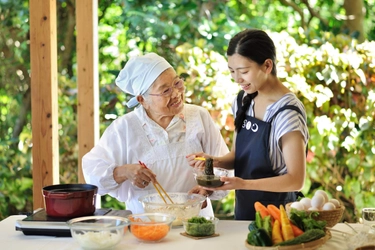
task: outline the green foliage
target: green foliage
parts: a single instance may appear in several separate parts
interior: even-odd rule
[[[364,206],[374,206],[373,200],[367,198],[372,196],[375,183],[374,152],[375,148],[373,136],[375,124],[374,118],[375,110],[374,104],[375,92],[373,91],[375,83],[374,79],[375,69],[368,66],[374,63],[374,42],[367,42],[357,45],[355,41],[348,36],[340,35],[335,36],[324,32],[319,42],[315,41],[307,46],[303,45],[299,46],[291,40],[278,41],[285,50],[289,55],[284,57],[283,64],[287,65],[279,71],[289,86],[295,91],[303,102],[308,112],[310,138],[309,145],[309,158],[307,175],[311,182],[311,189],[304,189],[311,194],[317,186],[329,192],[331,196],[341,200],[347,208],[345,216],[347,220],[354,220]]]
[[[124,104],[129,98],[115,86],[114,79],[129,57],[135,54],[154,51],[167,58],[180,74],[186,77],[186,102],[203,106],[208,109],[220,128],[227,143],[231,147],[233,131],[233,119],[230,108],[231,103],[239,88],[230,78],[225,57],[225,52],[229,39],[236,33],[244,28],[254,27],[268,30],[277,45],[278,75],[284,82],[303,102],[307,111],[310,136],[307,175],[303,192],[308,196],[318,189],[325,189],[329,195],[342,201],[347,206],[345,220],[355,221],[361,208],[367,206],[375,206],[374,190],[375,186],[374,103],[375,61],[374,43],[367,42],[360,44],[346,30],[342,19],[336,18],[345,15],[341,1],[325,0],[309,1],[315,3],[314,8],[327,23],[322,22],[307,11],[304,1],[293,1],[303,11],[307,27],[303,28],[300,14],[279,1],[260,0],[255,2],[244,0],[212,1],[164,0],[154,1],[117,0],[113,1],[99,1],[99,59],[100,129],[101,133],[117,117],[129,112]],[[2,0],[0,4],[0,189],[0,219],[19,211],[32,211],[32,149],[30,99],[30,68],[28,0]],[[60,180],[63,184],[77,182],[78,155],[77,134],[77,88],[74,74],[76,58],[74,30],[69,34],[69,21],[74,17],[73,0],[57,1],[58,15],[59,81],[59,126]],[[219,217],[233,218],[234,191],[221,201],[213,201],[215,211]],[[374,0],[365,0],[366,14],[364,22],[367,38],[372,41],[375,37]],[[102,206],[118,209],[124,208],[124,204],[109,196],[102,196]]]

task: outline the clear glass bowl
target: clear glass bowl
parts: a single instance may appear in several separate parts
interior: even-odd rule
[[[214,174],[215,175],[206,175],[204,171],[204,169],[194,169],[194,176],[196,181],[198,185],[206,187],[210,187],[214,188],[215,187],[219,187],[223,185],[225,183],[220,180],[220,177],[227,176],[228,176],[228,170],[221,168],[213,168]]]
[[[217,224],[219,220],[218,218],[214,217],[202,217],[206,219],[206,223],[190,222],[189,223],[188,219],[183,220],[183,226],[185,231],[188,235],[195,236],[209,236],[215,234]],[[200,217],[196,217],[199,218],[201,218]]]
[[[198,215],[201,209],[201,204],[205,201],[206,197],[202,195],[196,194],[181,193],[175,192],[177,193],[168,193],[172,200],[173,200],[174,204],[171,204],[165,196],[167,203],[166,205],[161,197],[158,193],[149,194],[139,197],[139,201],[141,202],[144,209],[146,213],[163,213],[170,214],[176,217],[171,226],[182,226],[182,220],[186,218],[190,218]]]
[[[128,215],[128,219],[130,220],[130,230],[133,235],[139,240],[143,242],[158,242],[168,235],[167,234],[170,230],[172,223],[176,217],[172,215],[168,214],[156,213],[145,213],[141,214]]]
[[[76,240],[83,249],[91,249],[95,250],[106,249],[113,249],[122,239],[124,234],[128,229],[128,225],[130,225],[130,221],[126,218],[117,216],[87,216],[83,217],[80,217],[69,220],[67,223],[70,229],[72,237]]]

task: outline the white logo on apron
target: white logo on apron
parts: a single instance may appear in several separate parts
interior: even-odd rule
[[[250,129],[254,132],[257,132],[259,128],[257,124],[256,123],[252,124],[251,121],[247,121],[246,118],[243,123],[242,128],[246,128],[247,130],[251,130]]]
[[[258,125],[255,123],[254,123],[251,128],[251,129],[253,132],[257,132],[258,130]]]
[[[246,118],[243,122],[242,128],[245,128],[246,126],[247,121]]]
[[[248,131],[251,127],[251,123],[249,120],[246,124],[246,128]]]

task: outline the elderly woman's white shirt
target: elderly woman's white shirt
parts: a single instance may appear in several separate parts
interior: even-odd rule
[[[187,153],[204,152],[211,155],[223,155],[228,153],[228,149],[216,125],[207,110],[201,107],[194,105],[185,104],[183,112],[173,118],[168,127],[165,130],[148,117],[142,106],[127,114],[115,120],[105,131],[95,147],[83,157],[82,162],[83,172],[86,182],[98,186],[98,191],[100,195],[108,194],[125,203],[127,208],[134,213],[140,213],[144,211],[138,198],[143,195],[156,192],[152,184],[143,189],[133,186],[130,179],[118,185],[113,177],[113,168],[126,164],[136,164],[140,161],[144,162],[156,175],[157,179],[167,192],[187,192],[196,185],[193,174],[193,169],[188,164],[186,158]],[[202,210],[201,215],[213,216],[210,202],[208,207]],[[223,198],[228,192],[220,191],[215,194],[216,199]]]

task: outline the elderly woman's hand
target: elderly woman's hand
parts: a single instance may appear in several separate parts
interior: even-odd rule
[[[191,193],[203,195],[203,196],[207,197],[212,194],[212,191],[207,190],[202,188],[202,187],[198,185],[194,187],[187,193],[191,194]],[[202,204],[201,209],[205,208],[207,205],[207,200],[205,200]]]
[[[148,186],[151,181],[154,182],[156,181],[156,176],[150,169],[146,168],[139,164],[127,164],[115,168],[113,173],[115,181],[120,184],[121,183],[127,180],[131,181],[132,184],[140,188],[144,188]]]

